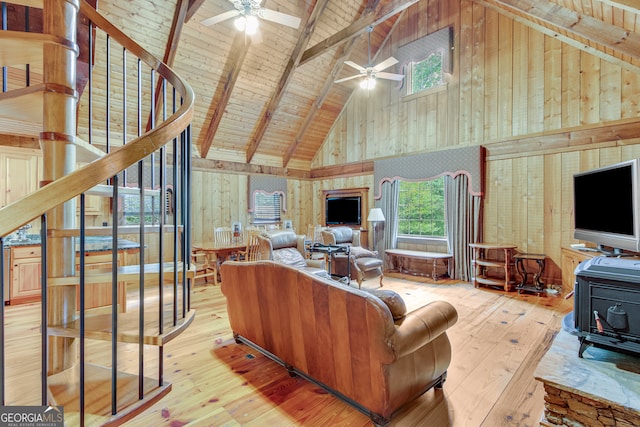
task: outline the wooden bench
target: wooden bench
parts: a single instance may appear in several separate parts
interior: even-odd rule
[[[442,260],[448,271],[449,263],[452,258],[452,255],[448,253],[443,253],[422,251],[401,249],[387,249],[385,252],[394,268],[393,270],[396,271],[396,266],[398,271],[402,273],[404,271],[409,273],[409,269],[404,269],[404,260],[408,258],[424,260],[433,260],[433,267],[431,276],[434,280],[438,281],[437,266],[438,260]]]

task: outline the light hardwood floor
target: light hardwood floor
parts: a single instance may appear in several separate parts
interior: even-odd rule
[[[399,413],[392,421],[392,426],[537,426],[543,410],[543,389],[533,376],[537,363],[550,345],[561,324],[562,317],[572,309],[572,303],[559,296],[539,296],[482,288],[476,289],[470,284],[394,274],[385,278],[385,288],[393,289],[403,296],[409,310],[435,299],[443,299],[452,303],[460,313],[458,323],[448,331],[452,346],[453,357],[443,391],[430,390]],[[365,415],[301,378],[291,378],[284,368],[247,346],[235,344],[228,324],[224,298],[219,287],[198,283],[194,290],[192,304],[197,311],[195,320],[187,331],[167,345],[164,356],[164,379],[172,384],[172,391],[166,397],[139,416],[123,425],[132,427],[153,426],[367,426],[372,425]],[[39,303],[7,308],[8,342],[14,346],[30,345],[32,350],[37,348]],[[11,381],[7,384],[9,396],[21,395],[20,404],[38,404],[38,391],[26,393],[29,387],[16,385]],[[119,354],[120,363],[137,367],[137,346],[123,345]],[[25,378],[39,375],[38,365],[15,360],[22,384]],[[152,377],[157,367],[157,350],[150,348],[145,354],[145,372]],[[99,362],[105,343],[97,343],[88,348],[88,359]],[[40,354],[35,350],[27,354],[36,361]],[[362,285],[375,287],[374,280]],[[34,395],[36,401],[29,403],[29,395]]]

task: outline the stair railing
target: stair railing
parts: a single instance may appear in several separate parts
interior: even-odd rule
[[[103,156],[56,180],[0,210],[0,249],[4,250],[9,235],[26,224],[40,219],[42,248],[42,322],[47,320],[47,292],[50,280],[47,276],[46,244],[49,237],[76,237],[80,255],[85,253],[88,236],[99,235],[110,236],[112,252],[111,303],[112,328],[111,349],[111,415],[117,415],[123,406],[118,397],[118,281],[118,238],[137,229],[140,251],[139,256],[138,399],[145,398],[145,343],[143,337],[152,333],[145,329],[145,290],[145,267],[156,263],[158,267],[158,336],[165,333],[164,306],[164,277],[172,274],[173,292],[169,294],[172,307],[171,325],[175,326],[190,310],[189,266],[191,242],[190,205],[191,140],[189,126],[193,112],[194,95],[188,84],[163,63],[128,37],[82,0],[79,11],[101,32],[89,38],[90,62],[95,61],[90,68],[88,90],[83,93],[81,110],[88,110],[88,116],[78,115],[78,135],[93,144],[107,148]],[[79,318],[79,425],[85,425],[85,352],[87,325],[85,311],[85,283],[90,273],[85,264],[84,256],[79,256],[78,280],[80,297]],[[79,198],[79,226],[77,230],[47,230],[47,212],[59,205]],[[96,194],[111,197],[111,225],[107,227],[87,226],[86,196]],[[0,304],[0,366],[0,399],[3,405],[12,403],[6,392],[5,308]],[[42,405],[49,404],[47,361],[49,328],[42,328],[40,396]],[[123,216],[132,214],[123,210],[122,200],[136,194],[139,200],[138,226],[121,225]],[[157,385],[163,386],[163,346],[159,344]],[[157,236],[157,254],[146,250],[148,236]],[[96,88],[94,76],[98,69],[105,74],[105,87]],[[105,114],[100,121],[93,113],[96,102],[103,102]],[[122,49],[119,71],[114,65],[114,43]],[[142,134],[142,117],[152,117],[152,129]],[[160,99],[154,99],[156,78],[161,86]],[[151,205],[152,224],[144,224],[149,213],[147,199]],[[0,263],[0,280],[4,281],[3,271],[10,266]],[[114,108],[112,97],[121,101],[120,109]],[[0,296],[4,294],[4,283],[0,283]],[[135,67],[131,67],[130,57],[135,58]],[[135,95],[132,100],[128,95],[133,88]],[[119,79],[120,91],[115,90]],[[172,240],[165,241],[168,233]],[[120,138],[121,144],[113,143]]]

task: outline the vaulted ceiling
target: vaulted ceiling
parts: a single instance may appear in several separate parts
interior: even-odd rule
[[[354,69],[343,65],[346,59],[362,65],[367,63],[367,31],[372,25],[371,52],[374,63],[394,54],[389,37],[414,14],[436,14],[451,10],[467,10],[464,5],[485,7],[606,60],[640,73],[640,0],[272,0],[262,0],[263,7],[302,18],[297,29],[260,19],[258,37],[249,37],[233,28],[233,18],[207,27],[201,21],[233,9],[231,0],[121,0],[116,1],[98,1],[98,10],[135,40],[169,64],[193,86],[196,97],[192,136],[200,157],[224,161],[226,166],[248,164],[309,170],[314,157],[353,91],[358,89],[358,79],[338,84],[334,80],[354,74]],[[402,67],[398,64],[384,71],[402,73]],[[469,29],[461,28],[454,32],[455,44],[459,43],[459,32]],[[450,7],[453,2],[460,2],[461,7]]]

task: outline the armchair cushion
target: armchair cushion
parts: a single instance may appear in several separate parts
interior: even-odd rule
[[[287,247],[279,249],[273,251],[273,261],[280,262],[289,265],[296,268],[307,268],[307,263],[300,252],[294,247]]]
[[[351,246],[350,251],[350,255],[354,256],[356,258],[367,257],[371,257],[375,258],[378,255],[376,251],[371,251],[361,246]]]

